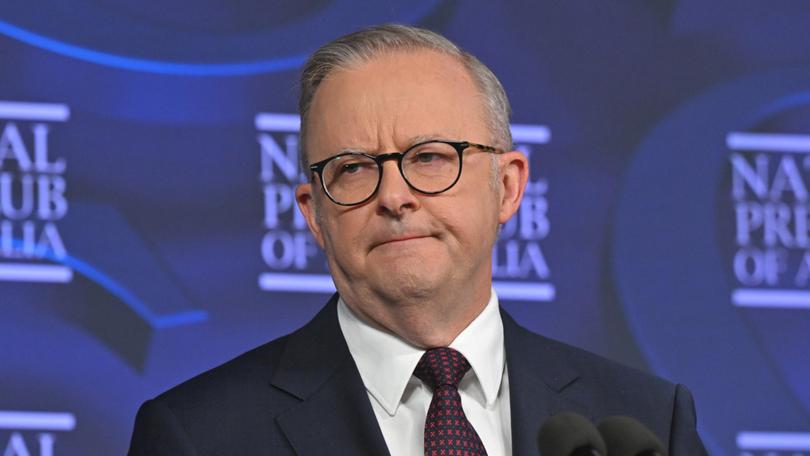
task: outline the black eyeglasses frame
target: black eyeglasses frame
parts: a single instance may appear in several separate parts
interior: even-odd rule
[[[397,166],[403,179],[411,189],[423,194],[432,195],[443,193],[456,185],[460,178],[463,166],[463,152],[472,147],[487,152],[498,154],[505,153],[502,149],[491,146],[465,141],[429,140],[412,145],[404,151],[373,155],[361,152],[344,152],[327,158],[321,161],[311,164],[309,168],[311,173],[317,173],[323,190],[329,199],[334,203],[341,206],[354,206],[364,204],[375,196],[379,189],[383,173],[383,162],[390,160],[397,160]],[[405,175],[402,166],[403,157],[412,150],[429,143],[443,143],[451,146],[456,150],[459,160],[458,172],[454,180],[444,189],[430,192],[422,190],[413,185]],[[376,163],[378,171],[378,178],[374,190],[364,199],[358,202],[350,203],[343,203],[336,200],[330,193],[325,184],[323,176],[323,170],[329,162],[344,156],[363,156],[372,160]]]

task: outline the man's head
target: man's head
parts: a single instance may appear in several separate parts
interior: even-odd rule
[[[381,179],[375,195],[361,204],[341,207],[325,195],[319,175],[299,187],[295,196],[317,242],[324,248],[335,284],[349,307],[363,318],[421,346],[446,345],[483,309],[489,297],[491,281],[491,253],[499,224],[506,222],[517,210],[527,178],[527,160],[520,152],[494,153],[470,146],[461,153],[462,173],[456,184],[441,194],[427,194],[413,189],[403,178],[396,159],[383,162]],[[507,148],[511,145],[508,126],[508,105],[500,85],[488,69],[445,39],[427,31],[399,26],[384,26],[358,32],[326,45],[314,54],[303,74],[301,108],[304,163],[317,163],[342,152],[360,152],[373,156],[407,149],[426,140],[464,141]],[[487,97],[481,89],[486,86],[495,96]],[[356,166],[343,169],[355,173]],[[431,160],[426,154],[418,160]]]

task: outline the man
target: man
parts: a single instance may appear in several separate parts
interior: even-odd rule
[[[500,309],[492,287],[491,252],[500,227],[517,211],[528,177],[528,161],[522,153],[511,150],[508,101],[498,80],[484,65],[439,35],[418,28],[390,25],[366,29],[328,44],[314,53],[303,72],[300,108],[302,164],[311,180],[299,186],[295,195],[315,239],[324,250],[338,293],[310,323],[292,334],[258,348],[146,402],[138,413],[130,451],[131,455],[320,454],[455,454],[537,454],[535,438],[539,424],[558,411],[574,411],[595,420],[611,415],[631,415],[642,421],[677,455],[706,454],[696,432],[692,399],[686,389],[524,330]]]

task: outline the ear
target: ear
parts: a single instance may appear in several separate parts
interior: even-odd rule
[[[312,192],[313,186],[311,183],[302,183],[297,186],[295,193],[298,206],[306,221],[310,231],[318,244],[323,249],[324,247],[324,241],[323,236],[317,221],[316,211],[314,197]]]
[[[521,151],[512,151],[499,155],[499,176],[498,185],[500,186],[501,194],[499,212],[499,223],[504,224],[516,213],[521,203],[528,180],[529,168],[528,158]]]

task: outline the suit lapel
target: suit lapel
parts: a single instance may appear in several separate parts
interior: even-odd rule
[[[569,393],[569,388],[578,381],[579,375],[573,366],[554,347],[553,342],[521,327],[505,312],[501,310],[504,329],[507,366],[509,380],[513,455],[538,455],[537,436],[538,429],[547,418],[561,411],[571,411],[591,418],[588,409]]]
[[[299,398],[302,402],[275,418],[277,423],[297,453],[302,456],[342,454],[363,454],[388,455],[388,451],[361,378],[340,330],[336,313],[337,294],[310,323],[291,335],[279,362],[279,366],[271,381],[271,385]]]

